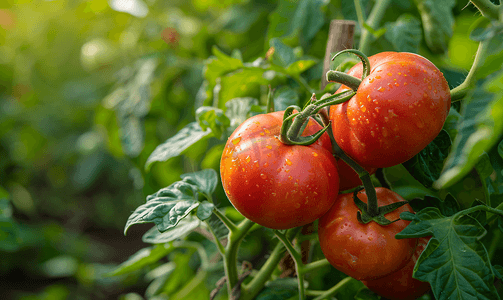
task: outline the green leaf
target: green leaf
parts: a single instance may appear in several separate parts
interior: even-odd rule
[[[248,97],[243,98],[235,98],[225,103],[226,109],[226,113],[225,111],[226,116],[230,119],[230,124],[232,131],[236,128],[243,122],[250,117],[250,113],[254,105],[258,105],[258,100],[254,98]]]
[[[451,108],[445,122],[444,121],[443,130],[447,131],[451,139],[451,141],[454,141],[458,133],[458,123],[460,123],[462,118],[458,111],[456,109],[452,108]]]
[[[300,60],[292,63],[287,67],[286,72],[288,74],[291,76],[298,76],[305,71],[312,67],[316,64],[316,61],[312,60]]]
[[[496,277],[500,279],[501,280],[503,280],[503,267],[499,265],[493,265],[492,268],[493,266],[493,271]]]
[[[205,66],[205,70],[204,75],[212,87],[216,84],[217,78],[222,76],[230,72],[234,71],[243,67],[243,62],[239,59],[237,59],[227,55],[221,51],[215,46],[212,47],[212,52],[215,57],[210,58],[206,61]]]
[[[456,3],[454,0],[414,0],[415,4],[416,4],[422,19],[424,34],[427,46],[433,52],[438,53],[442,53],[446,51],[448,47],[448,43],[453,33],[454,18],[452,10]]]
[[[479,161],[476,163],[475,168],[477,171],[479,175],[481,180],[484,180],[492,174],[494,170],[491,164],[491,162],[488,154],[484,152],[480,157]]]
[[[156,244],[167,243],[177,239],[181,239],[200,225],[200,221],[198,219],[194,219],[188,220],[188,218],[184,218],[186,219],[181,220],[177,226],[170,229],[164,232],[160,232],[157,228],[157,226],[155,226],[145,233],[142,238],[142,242]]]
[[[476,164],[482,155],[492,147],[499,139],[503,131],[503,90],[497,87],[503,82],[503,72],[500,72],[497,77],[476,88],[463,100],[461,114],[463,118],[458,126],[459,130],[449,155],[446,161],[443,172],[438,180],[434,183],[434,187],[439,189],[449,187],[467,174]]]
[[[499,23],[492,23],[489,19],[484,17],[480,17],[473,25],[469,36],[472,40],[480,42],[481,41],[487,40],[492,38],[498,34],[500,34],[503,29],[503,24]]]
[[[201,140],[205,139],[211,136],[212,132],[211,130],[204,131],[201,127],[198,122],[192,122],[186,126],[173,136],[157,147],[152,153],[147,160],[145,168],[148,170],[153,162],[160,161],[166,161],[171,158],[181,155],[197,142]]]
[[[299,103],[299,97],[296,91],[293,89],[287,86],[282,86],[274,91],[274,95],[273,95],[275,110],[278,111],[282,111],[286,110],[286,108],[292,105],[298,105]]]
[[[299,44],[305,49],[309,47],[311,41],[325,23],[325,17],[322,9],[330,2],[322,0],[310,0],[300,1],[280,0],[278,6],[269,16],[269,25],[266,40],[278,37],[289,41],[292,46]]]
[[[436,197],[430,196],[424,196],[424,199],[415,198],[409,202],[414,211],[420,211],[428,207],[435,207],[439,209],[442,215],[447,216],[451,216],[458,212],[459,212],[460,208],[456,200],[452,195],[448,194],[444,201]]]
[[[409,160],[403,163],[406,169],[410,172],[412,176],[426,187],[430,188],[433,184],[440,176],[444,163],[444,161],[448,155],[451,144],[451,140],[448,133],[444,130],[442,130],[437,137],[420,152]]]
[[[207,219],[212,215],[214,207],[215,207],[214,204],[207,201],[203,201],[199,206],[196,214],[199,219],[203,221]]]
[[[396,51],[403,52],[419,53],[419,47],[422,37],[421,23],[417,18],[409,14],[402,14],[396,21],[391,23],[387,23],[385,27],[386,28],[385,37],[394,47]]]
[[[254,96],[255,95],[259,96],[260,92],[260,87],[268,85],[271,81],[263,76],[266,70],[258,67],[247,67],[247,68],[238,70],[232,73],[220,78],[220,89],[218,93],[218,98],[215,100],[219,108],[224,109],[226,102],[234,98]]]
[[[403,231],[397,234],[395,238],[407,238],[433,236],[418,260],[414,269],[414,277],[422,281],[428,281],[431,285],[434,294],[437,300],[456,299],[500,299],[494,286],[494,278],[489,257],[483,244],[480,240],[487,232],[477,220],[468,215],[444,217],[437,208],[429,208],[424,209],[416,214],[408,213],[402,213],[400,217],[411,222]]]
[[[207,169],[196,172],[180,175],[183,181],[187,182],[197,187],[198,191],[202,193],[209,199],[211,199],[211,195],[215,190],[218,183],[218,176],[215,170],[211,169]]]
[[[120,128],[119,132],[122,146],[124,153],[131,157],[136,157],[140,154],[143,149],[145,140],[145,133],[144,124],[143,120],[131,114],[132,115],[125,116],[118,119]]]
[[[169,253],[173,250],[172,246],[168,244],[161,244],[151,247],[143,248],[133,255],[127,260],[121,264],[112,272],[104,275],[107,276],[116,276],[129,273],[141,269],[154,263],[158,261]]]
[[[207,106],[200,106],[196,111],[196,118],[203,131],[206,131],[207,128],[210,128],[213,134],[216,138],[221,139],[224,133],[230,125],[230,121],[221,109],[216,108]]]
[[[356,300],[379,300],[380,298],[381,297],[369,289],[367,288],[362,288],[362,289],[358,291],[354,298]]]
[[[274,38],[269,41],[270,47],[274,47],[274,53],[272,57],[272,62],[277,65],[286,68],[290,65],[296,61],[296,56],[295,56],[293,48],[290,47],[283,43],[280,39],[276,38]]]
[[[126,223],[124,233],[126,234],[129,227],[134,224],[151,223],[155,223],[159,231],[163,232],[177,226],[179,222],[200,205],[199,198],[200,193],[204,194],[209,199],[216,188],[218,177],[216,173],[212,168],[200,171],[181,175],[182,180],[172,184],[147,197],[147,202],[141,205],[131,214]]]
[[[502,159],[503,157],[503,140],[499,142],[498,146],[497,150],[498,148],[498,153]]]
[[[258,300],[270,300],[283,299],[287,299],[294,296],[298,294],[298,285],[297,281],[292,278],[286,278],[282,279],[278,279],[267,283],[265,287],[256,298]]]

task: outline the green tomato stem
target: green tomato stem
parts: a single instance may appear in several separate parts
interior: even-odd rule
[[[216,244],[219,251],[221,255],[224,255],[225,253],[225,248],[220,241],[215,233],[213,229],[208,223],[206,220],[206,223],[210,232],[213,236],[215,240],[215,244]]]
[[[253,279],[247,284],[242,284],[241,291],[241,300],[250,300],[255,298],[257,294],[261,291],[265,284],[267,280],[268,280],[282,258],[285,248],[283,242],[278,242],[269,257],[259,271],[255,275]],[[293,229],[287,231],[286,235],[287,239],[291,239],[295,236],[298,231]]]
[[[305,264],[302,269],[302,271],[304,274],[315,271],[319,269],[330,265],[329,261],[325,258],[311,263]]]
[[[362,80],[359,79],[346,73],[334,70],[331,70],[326,73],[328,83],[329,82],[335,82],[343,84],[349,87],[353,90],[356,91],[361,83]]]
[[[451,102],[456,102],[462,100],[468,93],[472,89],[475,84],[476,80],[475,74],[480,67],[485,62],[486,58],[489,48],[489,40],[486,40],[479,43],[479,46],[475,56],[475,58],[470,70],[465,79],[460,85],[454,88],[450,91],[451,97]]]
[[[498,12],[499,10],[499,5],[494,5],[491,1],[487,0],[470,0],[475,7],[480,11],[483,16],[489,19],[497,21],[499,18]]]
[[[353,278],[348,276],[340,281],[335,285],[331,288],[318,295],[319,296],[313,299],[314,300],[318,300],[329,299],[339,291],[344,289],[345,286],[353,281],[357,280]]]
[[[295,263],[297,273],[299,292],[299,299],[304,300],[305,298],[304,276],[302,259],[301,255],[294,247],[290,241],[285,234],[281,233],[277,230],[274,231],[275,234],[285,246],[292,257]]]
[[[366,21],[367,25],[375,29],[380,23],[385,13],[387,8],[391,2],[391,0],[377,0],[369,16]],[[361,28],[361,36],[360,41],[359,50],[364,53],[369,53],[370,48],[370,44],[372,41],[372,35],[366,28]]]
[[[266,107],[266,111],[267,113],[271,113],[275,111],[274,101],[273,96],[273,90],[269,84],[269,89],[267,101]]]
[[[364,18],[364,13],[361,5],[361,1],[359,0],[354,0],[354,4],[357,16],[358,22],[358,23],[362,29],[363,28]]]
[[[224,224],[229,230],[230,231],[236,231],[237,229],[236,225],[223,213],[221,212],[216,208],[214,208],[213,212]]]
[[[498,214],[496,213],[491,213],[487,219],[487,222],[488,224],[494,221],[498,216]],[[494,209],[498,211],[503,212],[503,203],[501,203],[495,208]]]
[[[332,125],[331,123],[327,132],[331,140],[333,151],[335,154],[337,156],[350,166],[359,176],[364,186],[367,196],[367,213],[373,217],[379,215],[379,208],[376,194],[374,186],[371,179],[370,175],[367,170],[362,167],[346,154],[339,146],[335,140],[332,129]],[[320,113],[325,122],[329,122],[328,111],[326,110],[321,110]]]

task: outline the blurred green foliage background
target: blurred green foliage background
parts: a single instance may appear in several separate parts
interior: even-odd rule
[[[131,299],[144,292],[149,282],[138,274],[119,277],[102,277],[144,246],[140,236],[151,226],[136,226],[124,237],[123,228],[129,214],[144,201],[146,196],[178,180],[181,174],[205,168],[218,168],[223,141],[209,140],[182,156],[156,164],[146,173],[145,161],[156,147],[195,119],[195,109],[207,99],[207,85],[203,72],[214,47],[248,62],[266,55],[271,37],[279,37],[299,55],[316,60],[317,64],[303,74],[311,87],[319,87],[329,23],[333,19],[356,19],[352,0],[314,1],[322,18],[317,20],[304,19],[295,1],[257,0],[176,0],[172,1],[140,0],[55,0],[51,1],[3,0],[0,5],[0,199],[7,200],[0,203],[0,291],[10,299],[116,299],[120,297]],[[434,55],[423,42],[418,49],[432,59],[444,72],[452,86],[460,83],[471,64],[478,43],[468,40],[468,29],[477,17],[475,10],[458,1],[453,10],[456,20],[448,51]],[[256,97],[263,105],[267,94],[266,85],[238,85],[240,96]],[[402,11],[418,14],[408,1],[395,0],[384,22],[393,22]],[[261,253],[261,241],[250,236],[247,248],[251,257]],[[373,51],[392,50],[386,40],[373,44]],[[308,93],[299,92],[299,101],[304,102]],[[360,34],[357,27],[355,42]],[[371,1],[362,1],[368,7]]]

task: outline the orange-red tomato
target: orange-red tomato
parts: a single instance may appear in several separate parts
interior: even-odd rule
[[[221,159],[220,168],[221,177],[224,189],[230,201],[237,210],[247,218],[265,227],[276,229],[285,229],[305,225],[321,217],[333,204],[337,197],[339,189],[339,179],[336,161],[331,152],[331,144],[329,136],[325,133],[314,143],[308,146],[290,145],[283,144],[278,138],[282,122],[284,111],[253,116],[240,125],[228,139]],[[323,128],[311,118],[302,135],[311,135]]]
[[[389,225],[382,226],[373,221],[366,224],[360,223],[357,219],[357,213],[358,209],[354,202],[352,193],[340,195],[335,203],[331,208],[319,221],[318,232],[321,249],[328,261],[337,269],[358,280],[367,280],[380,278],[398,270],[406,265],[416,248],[417,239],[395,239],[395,235],[403,230],[411,222],[400,220]],[[378,202],[380,206],[405,200],[394,192],[386,188],[378,187],[376,191]],[[406,211],[413,212],[412,208],[407,204],[385,215],[388,219],[393,220],[398,219],[400,213]],[[365,191],[360,191],[357,196],[366,204],[367,198]]]
[[[336,141],[343,151],[364,167],[388,167],[402,163],[411,158],[418,153],[436,137],[441,130],[449,111],[451,102],[449,87],[443,75],[430,61],[423,57],[412,53],[385,52],[369,57],[371,72],[361,83],[356,94],[347,102],[330,107],[330,115],[334,136]],[[358,62],[347,74],[362,78],[362,64]],[[338,92],[349,88],[343,85]]]
[[[418,239],[418,244],[413,255],[405,267],[384,277],[374,280],[362,281],[369,289],[382,296],[390,300],[412,300],[416,299],[427,292],[430,288],[430,284],[427,282],[420,281],[412,277],[413,270],[419,257],[425,248],[428,242],[431,237],[423,237]]]

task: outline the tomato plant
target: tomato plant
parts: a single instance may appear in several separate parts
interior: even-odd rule
[[[417,261],[424,250],[425,249],[430,238],[419,238],[415,251],[412,256],[404,267],[388,275],[378,279],[372,280],[362,281],[369,289],[382,296],[390,300],[412,300],[416,299],[427,292],[430,288],[429,282],[420,281],[414,278],[413,277],[413,271]]]
[[[321,217],[332,205],[337,197],[339,180],[336,161],[332,154],[330,140],[327,134],[322,135],[316,142],[308,146],[288,145],[283,144],[278,138],[283,120],[283,111],[254,116],[248,119],[239,126],[230,136],[223,152],[220,164],[220,172],[224,189],[230,201],[239,212],[249,219],[268,228],[281,229],[293,228],[307,224]],[[304,135],[310,135],[320,130],[321,126],[311,119],[304,131]]]
[[[417,239],[396,240],[395,235],[404,229],[409,222],[400,220],[386,226],[382,226],[376,223],[361,224],[356,218],[358,209],[353,200],[353,194],[349,193],[339,196],[332,208],[320,219],[318,232],[321,249],[328,260],[335,268],[354,278],[361,280],[366,280],[380,278],[398,270],[406,265],[413,253],[417,243]],[[395,203],[404,200],[399,195],[388,189],[382,188],[376,188],[378,202],[385,205]],[[387,215],[393,220],[398,219],[401,212],[407,211],[412,212],[412,208],[405,205]],[[367,203],[367,195],[363,190],[356,194],[363,202]]]
[[[370,66],[370,73],[359,85],[356,95],[347,102],[331,107],[330,112],[330,118],[333,123],[333,131],[335,139],[344,152],[354,159],[362,166],[375,167],[390,167],[404,162],[413,157],[434,139],[440,131],[449,112],[451,102],[449,86],[441,72],[427,59],[416,54],[408,53],[383,52],[369,58]],[[359,77],[363,74],[361,62],[349,70],[348,74]],[[348,88],[342,85],[340,91]]]

